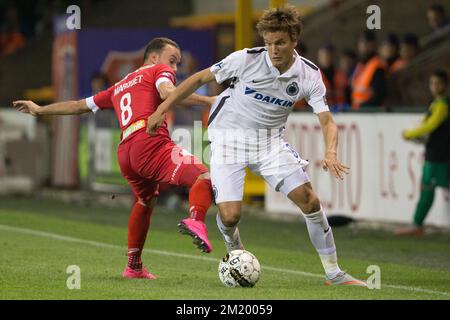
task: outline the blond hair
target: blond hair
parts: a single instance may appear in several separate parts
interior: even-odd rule
[[[287,6],[277,8],[273,8],[265,10],[256,27],[260,35],[263,36],[263,33],[268,32],[278,32],[280,31],[287,32],[292,40],[298,41],[302,30],[302,25],[300,17],[298,12],[295,6],[289,5],[285,5]]]

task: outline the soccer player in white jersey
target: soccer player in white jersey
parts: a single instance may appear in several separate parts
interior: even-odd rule
[[[295,102],[304,97],[317,115],[324,134],[326,150],[322,164],[324,170],[329,171],[337,178],[342,179],[350,170],[337,159],[338,131],[325,100],[325,87],[322,81],[320,70],[311,62],[298,55],[295,50],[301,30],[301,23],[296,9],[292,5],[265,11],[257,26],[258,31],[265,41],[265,47],[241,50],[234,52],[218,63],[193,75],[182,83],[169,98],[164,101],[148,119],[147,132],[152,135],[163,122],[164,116],[167,111],[202,85],[215,80],[219,83],[232,78],[231,86],[218,96],[210,112],[208,124],[208,133],[211,144],[211,176],[216,203],[219,209],[217,224],[224,238],[228,251],[243,248],[237,226],[240,219],[244,180],[246,167],[263,177],[273,187],[284,194],[299,207],[305,218],[310,238],[319,255],[325,270],[327,285],[352,285],[367,286],[364,282],[356,279],[341,270],[338,265],[335,244],[332,231],[320,202],[311,185],[310,180],[303,167],[307,164],[283,138],[284,127],[288,116]]]

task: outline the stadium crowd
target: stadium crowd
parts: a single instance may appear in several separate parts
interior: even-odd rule
[[[401,35],[390,33],[382,39],[377,39],[376,33],[371,30],[366,30],[361,33],[358,39],[356,49],[352,48],[345,49],[338,55],[332,43],[326,43],[317,52],[316,61],[323,74],[324,82],[327,88],[327,100],[333,111],[358,110],[384,106],[388,88],[386,81],[396,73],[408,67],[412,60],[431,43],[440,39],[450,31],[450,22],[442,5],[434,4],[429,6],[426,15],[428,22],[430,33],[421,41],[418,36],[412,33]],[[304,106],[300,103],[299,107]]]
[[[55,15],[63,13],[68,5],[75,4],[80,6],[84,12],[88,12],[91,5],[92,0],[78,0],[74,1],[62,0],[55,1],[51,0],[37,0],[35,1],[4,1],[0,3],[0,57],[10,55],[26,45],[27,40],[32,39],[38,39],[47,33],[51,33],[53,26],[53,19]]]
[[[450,22],[442,5],[432,3],[422,18],[428,20],[429,34],[421,38],[412,33],[400,34],[390,33],[381,40],[375,32],[370,30],[362,31],[354,48],[348,48],[337,52],[333,43],[324,43],[312,59],[321,69],[327,90],[327,101],[334,112],[353,110],[363,110],[384,107],[388,89],[387,82],[393,75],[406,68],[416,56],[426,49],[429,44],[437,41],[450,32]],[[26,45],[27,39],[38,38],[43,34],[52,30],[53,16],[57,13],[62,13],[68,4],[76,4],[82,7],[83,12],[89,11],[93,0],[73,1],[64,1],[39,0],[28,3],[7,1],[0,5],[0,57],[10,55]],[[181,78],[187,78],[190,74],[184,71],[191,69],[191,74],[196,70],[187,64],[188,68],[182,68]],[[306,55],[307,44],[300,42],[299,50],[300,54]],[[296,104],[295,110],[300,110],[307,105],[304,101]],[[330,7],[336,7],[344,1],[330,1]],[[210,94],[217,94],[221,88],[210,89]],[[190,61],[196,60],[187,55]]]

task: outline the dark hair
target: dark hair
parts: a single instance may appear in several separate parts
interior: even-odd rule
[[[448,76],[447,72],[443,69],[438,69],[432,72],[431,76],[434,76],[438,78],[442,81],[443,81],[446,86],[448,85]]]
[[[351,49],[346,49],[342,52],[342,56],[345,56],[353,60],[356,60],[357,56],[355,52]]]
[[[399,47],[399,40],[396,34],[392,33],[390,33],[385,37],[384,42],[389,44],[397,48]]]
[[[335,48],[333,44],[331,43],[325,43],[319,48],[325,50],[328,52],[333,53],[335,50]]]
[[[179,49],[180,49],[179,45],[174,41],[168,38],[164,37],[159,37],[151,40],[147,46],[144,53],[144,61],[146,61],[150,53],[155,52],[160,53],[163,48],[167,45],[171,45]]]
[[[431,4],[428,8],[428,10],[430,10],[438,13],[444,16],[445,15],[445,11],[444,7],[440,4]]]
[[[265,10],[256,27],[260,35],[263,36],[263,33],[268,32],[275,32],[282,31],[287,32],[292,40],[299,40],[302,29],[302,24],[300,19],[299,14],[295,6],[288,5],[278,8],[273,8]]]
[[[415,34],[409,33],[403,36],[402,43],[409,45],[412,45],[416,47],[417,49],[419,46],[418,38]]]
[[[108,79],[107,75],[101,72],[94,72],[91,76],[91,81],[95,79],[99,79],[103,81],[107,84],[109,83],[109,79]]]

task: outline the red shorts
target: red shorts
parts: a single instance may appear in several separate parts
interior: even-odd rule
[[[143,201],[149,201],[153,196],[158,194],[158,183],[167,183],[173,185],[190,187],[194,184],[200,174],[208,172],[207,168],[193,155],[178,146],[168,136],[149,136],[144,130],[140,130],[121,143],[118,148],[118,161],[123,175],[129,182],[135,195]]]

